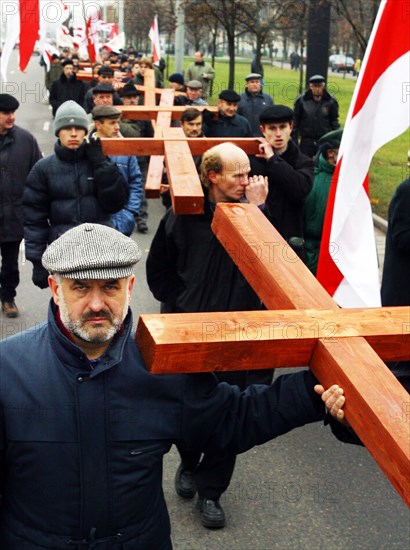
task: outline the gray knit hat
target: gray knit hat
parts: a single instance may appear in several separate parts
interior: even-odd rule
[[[54,122],[54,132],[57,137],[59,131],[63,128],[68,127],[75,126],[83,128],[88,132],[88,126],[87,115],[84,109],[77,103],[74,101],[70,100],[65,102],[60,105],[56,112]]]
[[[114,279],[127,277],[132,274],[134,266],[141,258],[141,252],[137,242],[110,227],[98,224],[84,223],[68,231],[49,245],[42,257],[42,265],[51,273],[56,273],[66,278],[73,279]]]

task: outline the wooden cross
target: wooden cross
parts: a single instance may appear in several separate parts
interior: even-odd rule
[[[344,388],[346,397],[345,415],[348,421],[406,503],[410,506],[410,397],[380,358],[387,360],[410,359],[410,308],[340,309],[285,241],[256,206],[246,204],[217,204],[212,229],[267,308],[275,311],[150,315],[141,315],[138,325],[136,338],[147,366],[154,373],[194,372],[268,368],[308,365],[324,387],[336,383]]]

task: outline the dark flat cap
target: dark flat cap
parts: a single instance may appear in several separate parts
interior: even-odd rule
[[[63,68],[64,67],[70,65],[74,65],[73,61],[71,60],[73,59],[67,58],[63,60],[61,64]]]
[[[245,78],[246,81],[253,79],[257,79],[261,80],[262,79],[262,75],[258,73],[249,73]]]
[[[93,88],[92,89],[92,94],[94,95],[100,93],[109,93],[114,94],[115,91],[113,87],[109,84],[98,84]]]
[[[141,259],[141,252],[137,242],[110,227],[98,224],[85,223],[69,230],[49,245],[42,257],[42,265],[51,273],[56,273],[66,278],[73,279],[115,279],[127,277],[132,274],[134,265]]]
[[[120,91],[121,96],[136,96],[140,95],[140,94],[133,83],[128,81]]]
[[[234,91],[232,90],[224,90],[219,94],[219,98],[228,102],[239,102],[240,100],[240,95]]]
[[[185,85],[188,87],[192,89],[202,89],[203,87],[202,83],[198,80],[191,80]]]
[[[260,114],[259,119],[261,123],[274,122],[288,122],[292,121],[294,117],[294,113],[292,109],[284,105],[274,105],[265,108]]]
[[[321,75],[317,74],[312,76],[309,78],[309,83],[325,83],[325,78]]]
[[[9,94],[5,93],[1,94],[0,95],[0,111],[5,112],[9,112],[17,110],[19,106],[19,101],[13,96]]]
[[[102,105],[100,106],[96,106],[92,109],[91,113],[94,120],[98,119],[107,118],[115,118],[120,117],[122,113],[121,110],[113,106],[107,105]]]

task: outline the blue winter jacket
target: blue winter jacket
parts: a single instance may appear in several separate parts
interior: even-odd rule
[[[134,215],[138,213],[140,209],[143,195],[143,188],[141,171],[136,156],[110,156],[110,158],[117,166],[124,179],[128,182],[129,190],[129,198],[127,203],[124,208],[113,215],[112,220],[115,229],[128,236],[132,234],[135,224],[135,220]]]
[[[321,400],[313,391],[315,379],[309,370],[279,377],[271,386],[251,386],[242,394],[236,386],[216,382],[214,374],[174,375],[154,376],[147,371],[132,332],[132,315],[128,313],[123,329],[93,369],[83,351],[63,335],[55,319],[56,309],[52,302],[49,309],[48,322],[0,341],[0,549],[5,550],[60,550],[97,548],[101,550],[160,550],[170,547],[170,524],[162,487],[163,456],[175,441],[198,450],[242,452],[301,425],[322,419],[325,413]]]

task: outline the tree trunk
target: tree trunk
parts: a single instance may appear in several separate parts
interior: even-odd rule
[[[235,75],[235,37],[233,33],[227,33],[228,46],[229,66],[229,74],[228,89],[232,90],[234,89]]]

